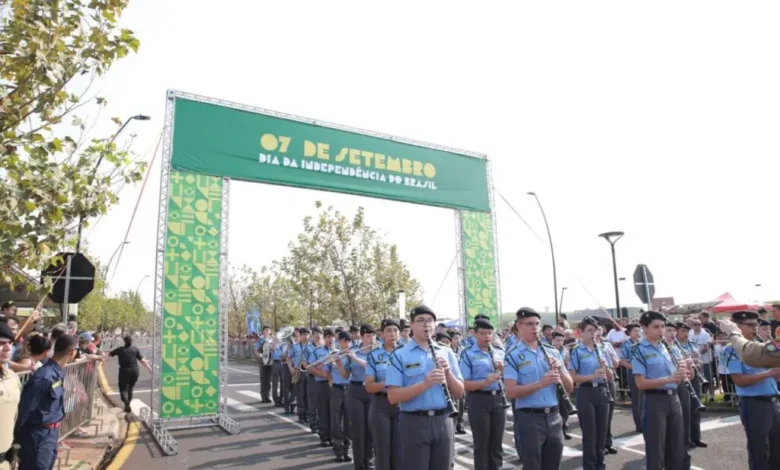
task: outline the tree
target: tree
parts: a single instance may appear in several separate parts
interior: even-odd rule
[[[138,49],[139,43],[131,31],[118,26],[119,18],[129,0],[84,1],[80,0],[0,0],[0,274],[6,282],[14,283],[22,280],[12,266],[27,270],[39,270],[46,264],[51,253],[64,245],[68,237],[76,232],[80,215],[86,219],[106,213],[109,207],[117,202],[116,185],[139,181],[144,171],[145,163],[132,163],[130,152],[117,146],[113,139],[89,138],[90,129],[85,119],[87,105],[97,112],[107,104],[103,97],[86,97],[94,78],[105,73],[115,61]]]
[[[350,219],[332,207],[320,211],[316,218],[306,217],[303,222],[303,231],[290,246],[290,255],[279,263],[283,273],[289,277],[293,290],[298,294],[303,307],[308,309],[313,320],[320,324],[327,324],[339,321],[355,324],[366,323],[378,323],[382,318],[398,316],[397,289],[405,290],[407,298],[407,307],[412,308],[420,303],[421,287],[401,261],[396,246],[386,243],[379,234],[365,223],[363,207]],[[317,201],[314,207],[321,209],[322,203]]]

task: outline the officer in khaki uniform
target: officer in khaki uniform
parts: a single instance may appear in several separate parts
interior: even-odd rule
[[[4,365],[10,360],[14,336],[7,323],[0,321],[0,416],[4,418],[0,420],[0,470],[10,470],[14,456],[11,450],[16,419],[21,392],[21,384],[17,374]]]
[[[738,327],[734,322],[728,320],[718,321],[722,331],[728,336],[731,341],[734,353],[740,360],[751,367],[768,368],[773,368],[780,367],[780,339],[777,339],[763,343],[747,340],[741,333]]]

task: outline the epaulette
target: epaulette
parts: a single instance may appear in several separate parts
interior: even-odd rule
[[[513,344],[505,353],[508,357],[517,347],[517,344]]]
[[[572,350],[576,349],[580,347],[581,343],[577,342],[579,343],[575,343],[570,349]]]
[[[550,349],[557,351],[554,346],[548,344],[543,342],[542,345],[547,348]]]

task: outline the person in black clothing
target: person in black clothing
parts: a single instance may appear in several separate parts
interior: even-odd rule
[[[118,383],[121,399],[125,406],[125,413],[131,413],[130,404],[133,398],[133,389],[139,377],[139,371],[138,362],[140,362],[152,373],[152,368],[148,361],[144,358],[138,349],[132,345],[132,338],[129,334],[123,337],[125,345],[114,349],[108,355],[112,357],[116,356],[118,358],[119,366]]]
[[[699,314],[699,318],[702,324],[702,327],[708,331],[713,338],[719,331],[719,328],[715,323],[711,321],[711,313],[703,311]]]

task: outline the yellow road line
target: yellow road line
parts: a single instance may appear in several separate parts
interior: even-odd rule
[[[102,388],[105,395],[109,395],[114,393],[113,389],[109,385],[105,375],[102,362],[99,361],[97,370],[98,372],[98,378],[100,387]]]
[[[127,433],[122,446],[106,469],[107,470],[119,470],[129,458],[134,449],[140,433],[140,422],[128,422]],[[100,386],[103,390],[104,394],[108,395],[114,393],[113,389],[109,385],[105,375],[102,362],[98,364],[98,378]]]

